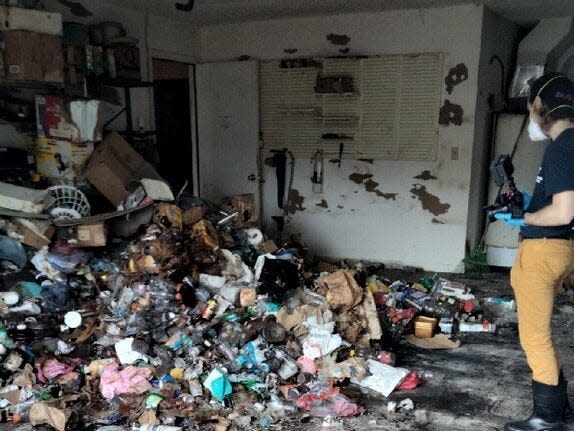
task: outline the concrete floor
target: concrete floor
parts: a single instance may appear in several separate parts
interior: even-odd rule
[[[531,410],[530,374],[523,354],[519,346],[516,325],[510,315],[510,321],[500,323],[496,334],[477,333],[461,335],[461,347],[455,350],[426,350],[414,347],[403,342],[397,348],[397,366],[415,370],[426,378],[425,384],[413,390],[394,393],[387,399],[373,392],[367,393],[353,386],[346,387],[343,391],[367,410],[363,416],[339,420],[328,423],[319,418],[313,418],[300,415],[271,426],[272,430],[304,430],[308,431],[349,430],[363,431],[372,430],[473,430],[481,431],[501,430],[507,421],[527,417]],[[574,382],[574,338],[571,333],[574,322],[574,292],[570,291],[559,297],[556,306],[554,325],[554,334],[563,358],[566,377]],[[471,287],[472,291],[478,298],[511,293],[507,273],[496,273],[488,280],[467,279],[445,275],[449,280],[462,282]],[[392,400],[399,401],[406,398],[412,399],[415,405],[415,411],[391,414],[387,412],[387,401]],[[22,431],[29,431],[31,427],[25,425],[6,429]],[[574,426],[564,426],[566,431],[574,431]],[[410,274],[417,280],[421,274]],[[401,279],[409,281],[408,276]],[[574,390],[574,383],[570,387]]]
[[[358,402],[366,407],[366,415],[341,421],[337,427],[322,427],[320,420],[313,420],[313,427],[307,427],[308,430],[330,430],[334,429],[363,431],[370,430],[474,430],[478,431],[503,430],[505,422],[528,417],[532,407],[530,383],[531,376],[523,353],[519,345],[515,316],[510,316],[501,322],[496,334],[476,333],[462,335],[460,348],[453,350],[426,350],[414,347],[403,342],[397,350],[397,366],[415,370],[420,374],[428,376],[425,384],[411,391],[395,392],[388,399],[374,394],[361,394]],[[574,291],[568,291],[557,299],[553,327],[553,333],[563,359],[566,378],[574,382],[574,342],[572,331],[574,324]],[[452,281],[461,281],[470,287],[477,298],[499,295],[512,294],[507,273],[493,273],[490,280],[467,279],[450,274],[444,276]],[[416,406],[414,412],[389,414],[385,411],[388,400],[398,401],[410,397]],[[574,431],[574,425],[563,427],[567,431]],[[574,395],[574,383],[570,383],[570,388]]]

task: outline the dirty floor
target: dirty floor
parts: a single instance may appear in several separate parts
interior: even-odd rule
[[[341,421],[328,427],[321,420],[313,419],[307,425],[293,423],[292,427],[283,429],[376,431],[380,430],[465,430],[488,431],[503,430],[504,424],[510,420],[521,419],[529,415],[532,407],[529,370],[519,345],[515,316],[511,315],[500,321],[496,334],[480,333],[463,334],[460,338],[462,346],[455,350],[425,350],[402,343],[397,349],[397,366],[413,369],[426,378],[426,383],[412,391],[394,392],[388,399],[373,393],[358,392],[353,388],[349,388],[353,398],[366,407],[366,415]],[[574,325],[574,292],[568,291],[557,299],[554,321],[554,335],[562,355],[566,378],[574,383],[574,340],[571,332]],[[490,273],[490,280],[466,278],[448,274],[442,275],[450,280],[463,282],[470,287],[477,298],[511,294],[507,272]],[[406,398],[412,399],[415,405],[415,412],[389,414],[386,409],[388,400],[399,401]],[[421,274],[402,274],[405,281],[415,281]],[[574,384],[570,382],[571,400],[574,400]],[[563,427],[567,431],[574,431],[574,425]],[[395,279],[402,278],[398,274]]]
[[[396,348],[397,366],[415,370],[425,379],[425,384],[411,391],[395,392],[387,399],[373,392],[367,393],[353,386],[344,387],[342,391],[367,409],[363,416],[331,421],[300,415],[271,426],[270,430],[353,430],[357,431],[394,430],[502,430],[505,423],[512,419],[522,418],[530,412],[531,407],[529,371],[518,343],[515,316],[510,315],[499,321],[496,334],[474,333],[460,335],[461,347],[455,350],[426,350],[414,347],[403,342]],[[554,323],[554,336],[558,343],[565,366],[566,377],[574,382],[574,340],[571,333],[574,322],[574,292],[568,291],[557,300]],[[450,280],[464,282],[478,298],[511,293],[507,272],[491,273],[490,279],[467,278],[450,274],[442,275]],[[414,402],[415,410],[410,412],[387,413],[387,401],[399,401],[409,397]],[[421,273],[403,273],[389,275],[389,279],[402,279],[406,281],[414,281],[421,277]],[[31,425],[10,426],[4,425],[6,431],[31,431]],[[565,431],[574,431],[574,426],[565,426]],[[574,392],[573,382],[570,386]]]

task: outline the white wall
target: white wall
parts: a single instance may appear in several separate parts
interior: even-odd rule
[[[501,83],[507,90],[509,80],[514,72],[514,66],[519,34],[519,27],[486,8],[484,11],[481,53],[478,74],[478,92],[475,122],[475,136],[473,152],[471,182],[471,191],[469,198],[468,236],[470,249],[474,248],[480,241],[482,236],[485,218],[485,212],[482,206],[487,204],[487,186],[490,179],[488,168],[491,160],[491,131],[493,120],[488,103],[489,95],[494,95],[494,111],[501,111],[504,106],[504,96],[501,91]],[[503,64],[503,71],[498,61],[493,60],[493,56],[498,56]]]
[[[474,130],[483,11],[481,6],[467,5],[440,9],[410,10],[262,21],[202,28],[200,33],[202,61],[212,62],[233,59],[245,54],[257,59],[284,58],[286,47],[299,49],[293,56],[338,56],[341,46],[334,46],[325,38],[329,33],[345,34],[350,37],[350,54],[365,55],[429,52],[443,52],[445,56],[445,75],[455,64],[464,63],[469,71],[469,79],[456,87],[450,96],[443,90],[443,97],[462,106],[464,110],[463,125],[440,127],[438,159],[432,162],[403,162],[377,161],[370,163],[344,159],[341,168],[326,162],[324,194],[313,194],[310,179],[312,167],[308,159],[297,159],[293,186],[304,198],[303,211],[296,211],[291,217],[287,227],[289,231],[301,232],[303,240],[319,255],[371,260],[417,266],[436,271],[453,271],[461,269],[460,263],[465,254]],[[276,205],[276,187],[274,171],[266,167],[263,197],[266,226],[273,226],[270,216],[281,213]],[[382,193],[396,193],[395,199],[380,197],[348,179],[350,175],[357,172],[372,175]],[[422,201],[409,190],[416,184],[422,184],[430,195]],[[437,203],[450,205],[447,212],[435,215],[431,211]],[[413,178],[427,170],[437,179],[426,180]],[[328,209],[316,206],[323,199],[327,201]],[[453,148],[458,154],[457,160],[452,160]]]

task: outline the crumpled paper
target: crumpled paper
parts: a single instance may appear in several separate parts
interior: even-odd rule
[[[386,397],[388,397],[404,378],[408,375],[409,371],[405,369],[387,365],[371,359],[368,359],[367,363],[369,367],[369,371],[372,375],[366,377],[360,380],[355,378],[351,379],[351,382],[374,390],[380,393]]]
[[[318,324],[316,316],[310,316],[307,321],[309,328],[309,335],[302,341],[303,355],[311,359],[315,359],[331,353],[341,346],[342,342],[341,336],[333,333],[335,322],[330,322],[323,324]]]
[[[326,291],[325,297],[331,309],[335,310],[352,308],[360,303],[363,297],[363,289],[358,285],[353,276],[352,272],[345,270],[340,270],[333,273],[317,278],[316,283],[320,289]]]
[[[114,363],[106,367],[103,371],[100,380],[100,391],[105,399],[113,399],[116,395],[127,394],[142,394],[152,389],[152,387],[149,381],[152,375],[152,371],[147,368],[139,368],[132,366],[126,366],[123,370],[119,370],[119,364]]]
[[[50,425],[59,431],[66,431],[66,423],[71,413],[68,409],[63,410],[47,404],[43,402],[39,402],[32,405],[29,412],[30,422],[33,426],[44,424]]]

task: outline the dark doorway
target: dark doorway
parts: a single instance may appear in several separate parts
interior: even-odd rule
[[[193,178],[192,171],[193,161],[190,112],[191,108],[189,78],[189,65],[177,62],[153,59],[155,117],[157,146],[160,160],[159,167],[159,173],[171,186],[175,194],[188,182],[187,190],[193,190]]]

